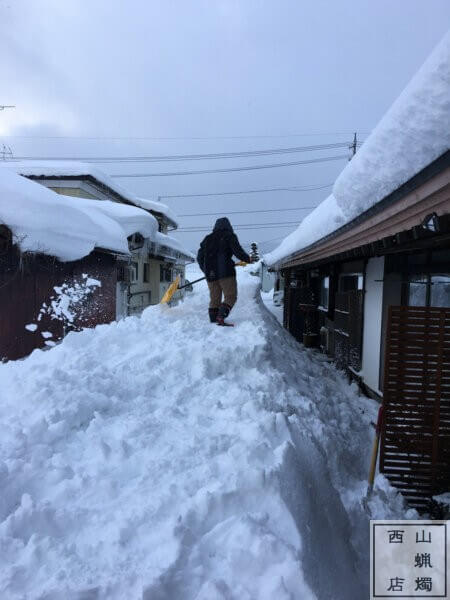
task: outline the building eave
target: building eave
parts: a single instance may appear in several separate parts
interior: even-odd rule
[[[136,207],[136,204],[135,204],[90,174],[80,175],[53,175],[42,174],[38,175],[24,175],[28,179],[36,181],[45,180],[52,181],[86,181],[99,189],[107,195],[123,203]]]
[[[292,254],[280,261],[277,268],[282,269],[298,266],[326,257],[331,257],[340,253],[344,250],[351,250],[383,238],[382,230],[388,236],[409,229],[407,224],[411,225],[411,219],[415,219],[414,225],[420,224],[420,218],[437,211],[437,215],[450,213],[450,151],[447,151],[405,183],[372,207],[330,234],[301,250]],[[387,220],[382,218],[383,214],[387,217],[392,217],[394,221],[389,228],[386,222],[378,233],[373,227],[375,223],[379,224]],[[396,213],[409,210],[408,215],[409,219],[395,218]],[[372,225],[372,232],[366,230]]]

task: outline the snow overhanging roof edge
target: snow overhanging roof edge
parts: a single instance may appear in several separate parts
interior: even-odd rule
[[[1,166],[9,167],[18,174],[35,181],[40,179],[51,180],[65,180],[69,181],[78,180],[87,181],[109,196],[126,204],[140,208],[150,213],[154,212],[161,216],[168,224],[176,229],[179,225],[174,216],[170,214],[170,208],[163,204],[159,208],[156,201],[152,201],[153,207],[142,206],[140,199],[136,194],[115,183],[107,173],[89,163],[81,161],[63,161],[51,160],[47,161],[31,160],[27,161],[12,159],[7,161]]]
[[[24,174],[24,176],[31,180],[45,179],[48,180],[85,180],[99,187],[115,198],[119,198],[125,203],[131,206],[137,207],[150,212],[154,212],[160,215],[173,226],[177,228],[179,224],[163,211],[162,208],[160,212],[156,209],[151,209],[140,206],[137,202],[130,201],[130,192],[125,195],[116,190],[103,181],[97,178],[94,174],[87,172],[79,175],[73,174],[58,175],[42,174],[41,175],[35,174]]]
[[[393,204],[415,189],[421,184],[424,183],[450,166],[450,150],[447,151],[425,167],[411,178],[385,197],[365,211],[329,234],[307,246],[285,257],[271,266],[272,269],[279,270],[288,267],[295,266],[295,260],[310,252],[314,249],[318,249],[322,245],[332,239],[347,231]]]

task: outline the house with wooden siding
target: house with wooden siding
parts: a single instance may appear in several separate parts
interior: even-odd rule
[[[380,470],[420,510],[429,510],[432,497],[450,489],[450,37],[446,36],[336,181],[331,195],[305,219],[296,232],[287,237],[279,247],[264,259],[284,277],[284,325],[299,342],[326,353],[359,384],[366,393],[379,400],[383,407]]]
[[[138,235],[130,238],[131,263],[117,289],[117,318],[139,313],[148,306],[159,303],[166,290],[178,274],[184,282],[185,266],[194,260],[193,255],[168,233],[177,229],[178,223],[175,216],[169,207],[160,202],[139,197],[120,186],[108,175],[90,164],[67,161],[43,161],[39,162],[29,161],[9,161],[6,163],[18,173],[65,197],[72,197],[82,199],[107,200],[131,206],[136,206],[146,211],[156,219],[159,230],[152,240]]]
[[[7,167],[0,167],[0,360],[16,359],[28,355],[33,349],[52,345],[72,330],[110,322],[117,318],[118,291],[125,282],[130,260],[129,236],[139,235],[146,239],[156,239],[158,226],[156,219],[147,212],[135,206],[60,195],[17,174]]]

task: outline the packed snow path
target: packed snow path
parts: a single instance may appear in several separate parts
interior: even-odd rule
[[[55,600],[133,599],[156,600],[357,600],[368,597],[368,517],[361,507],[373,430],[368,423],[375,418],[375,406],[358,394],[324,357],[303,349],[284,331],[261,302],[256,278],[241,271],[238,303],[232,314],[236,328],[220,328],[207,321],[207,288],[203,282],[195,286],[195,292],[177,307],[150,307],[142,316],[68,335],[62,344],[48,351],[37,351],[24,361],[0,365],[0,412],[2,427],[0,446],[0,599]],[[401,504],[381,478],[371,506],[374,518],[403,515]]]

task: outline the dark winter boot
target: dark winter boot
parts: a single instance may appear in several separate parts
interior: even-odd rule
[[[217,317],[219,312],[219,309],[217,308],[210,308],[209,311],[209,315],[210,321],[211,323],[215,323],[217,321]]]
[[[224,321],[228,316],[230,312],[231,308],[228,304],[224,303],[222,303],[218,309],[217,322],[220,325],[225,325]]]

